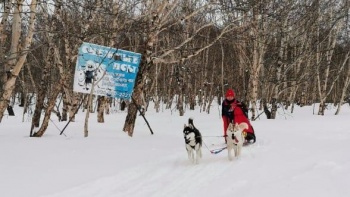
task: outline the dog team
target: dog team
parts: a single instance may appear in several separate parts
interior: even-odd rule
[[[225,98],[222,104],[222,117],[224,129],[224,138],[227,145],[228,155],[228,159],[231,160],[235,157],[237,157],[241,154],[241,150],[244,144],[251,143],[255,143],[256,139],[253,128],[249,121],[248,116],[248,110],[247,106],[243,103],[235,99],[235,94],[232,89],[228,89],[225,95]],[[183,132],[185,141],[186,149],[188,154],[188,158],[194,163],[198,164],[199,160],[202,156],[201,147],[202,149],[202,136],[199,130],[194,126],[193,120],[191,117],[188,121],[188,125],[185,124]]]

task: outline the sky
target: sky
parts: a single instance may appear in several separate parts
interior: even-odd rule
[[[84,138],[84,123],[85,113],[80,111],[77,115],[76,121],[69,124],[63,135],[58,135],[67,122],[58,122],[57,117],[53,115],[48,129],[42,138],[29,138],[31,115],[22,115],[23,109],[17,106],[13,107],[17,116],[5,116],[0,124],[0,196],[7,197],[163,197],[230,197],[234,196],[245,197],[308,197],[312,196],[323,197],[350,197],[350,123],[350,105],[344,104],[339,115],[334,115],[336,108],[329,104],[324,116],[312,115],[317,112],[318,106],[295,107],[293,114],[280,106],[276,120],[267,120],[263,114],[257,120],[252,122],[257,139],[255,144],[243,147],[241,157],[228,161],[227,150],[214,155],[210,151],[224,146],[222,123],[220,115],[220,107],[213,102],[210,114],[201,112],[198,107],[192,111],[187,108],[184,116],[179,116],[177,109],[165,110],[165,105],[161,105],[161,112],[156,113],[151,103],[145,115],[154,133],[152,136],[147,125],[141,116],[137,117],[134,136],[130,137],[122,131],[127,111],[113,109],[110,115],[105,115],[105,123],[97,123],[95,113],[91,114],[89,121],[89,136]],[[194,118],[194,124],[202,134],[204,143],[202,149],[203,157],[198,164],[191,163],[187,156],[182,130],[189,117]]]

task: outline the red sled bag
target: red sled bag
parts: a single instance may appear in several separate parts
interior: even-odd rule
[[[246,114],[243,112],[242,107],[238,106],[236,106],[234,110],[234,122],[239,124],[243,122],[247,123],[248,125],[248,129],[245,130],[247,134],[245,137],[248,143],[249,142],[254,141],[251,143],[255,143],[256,141],[256,137],[254,133],[254,130]]]

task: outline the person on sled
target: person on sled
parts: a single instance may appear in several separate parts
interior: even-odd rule
[[[222,107],[222,117],[224,129],[224,136],[228,135],[226,133],[228,126],[231,121],[233,124],[238,123],[238,124],[244,122],[248,124],[249,128],[245,131],[247,134],[245,138],[248,144],[252,141],[254,141],[251,143],[255,143],[256,139],[254,132],[254,130],[248,118],[248,109],[246,105],[242,102],[239,101],[235,99],[235,93],[232,89],[228,89],[225,95],[225,99],[223,100]]]

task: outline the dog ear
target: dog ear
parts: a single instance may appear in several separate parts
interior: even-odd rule
[[[228,128],[228,130],[232,130],[233,128],[233,124],[231,123],[229,123]]]

